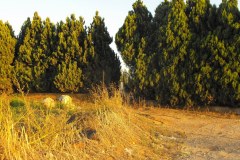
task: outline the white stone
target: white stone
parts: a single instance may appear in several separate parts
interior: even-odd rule
[[[43,99],[42,103],[45,107],[50,108],[56,107],[55,106],[55,102],[52,98],[48,97],[44,99]]]
[[[64,105],[72,105],[72,98],[70,96],[66,95],[61,95],[58,99],[59,102]]]

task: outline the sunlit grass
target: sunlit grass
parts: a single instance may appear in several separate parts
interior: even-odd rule
[[[135,114],[131,108],[124,102],[119,91],[113,87],[109,89],[97,87],[91,93],[91,101],[76,101],[74,109],[71,107],[63,106],[58,103],[53,108],[49,108],[42,106],[41,99],[30,100],[23,96],[13,97],[4,95],[0,96],[0,159],[12,160],[13,159],[21,160],[34,159],[102,159],[106,158],[119,159],[157,159],[167,157],[161,150],[160,141],[155,139],[152,133],[154,126],[151,122]],[[96,131],[93,137],[89,139],[84,132],[89,129]]]

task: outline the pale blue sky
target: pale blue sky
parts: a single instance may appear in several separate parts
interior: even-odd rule
[[[132,9],[132,5],[136,0],[0,0],[0,20],[7,21],[12,25],[14,30],[15,30],[15,34],[18,34],[23,23],[29,16],[31,19],[35,11],[37,11],[43,20],[48,16],[51,20],[51,21],[55,23],[61,20],[65,20],[67,16],[70,16],[73,12],[77,17],[81,16],[84,17],[85,21],[88,26],[91,22],[96,10],[98,10],[101,16],[105,18],[105,22],[109,32],[114,39],[115,34],[122,25],[126,16],[128,13],[128,11]],[[144,3],[152,13],[154,15],[155,8],[164,0],[143,0]],[[211,3],[218,5],[222,0],[211,0]],[[115,44],[112,44],[112,48],[116,51]]]
[[[128,11],[132,9],[132,5],[135,0],[83,0],[33,0],[0,0],[0,19],[4,21],[9,21],[15,31],[17,35],[23,23],[28,17],[32,18],[34,12],[37,11],[42,18],[50,17],[51,21],[55,23],[61,20],[65,20],[66,17],[73,13],[77,16],[83,16],[85,20],[87,25],[91,22],[96,10],[98,10],[101,16],[105,18],[105,22],[111,35],[113,37],[123,23],[125,18],[128,13]],[[150,11],[154,14],[155,8],[164,0],[143,0],[145,5],[147,6]],[[218,5],[222,0],[211,0],[211,3]]]

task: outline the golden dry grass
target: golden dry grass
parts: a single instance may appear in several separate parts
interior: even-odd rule
[[[12,96],[0,95],[0,159],[6,160],[51,159],[67,159],[71,160],[78,159],[171,159],[180,152],[181,143],[174,140],[163,141],[160,135],[164,131],[160,124],[144,116],[137,113],[133,109],[123,102],[120,92],[112,87],[110,92],[100,87],[96,87],[91,94],[82,99],[80,95],[71,95],[75,104],[75,108],[68,108],[68,106],[61,107],[58,103],[54,108],[48,109],[41,104],[41,100],[45,97],[50,97],[56,100],[57,94],[34,94],[26,96]],[[97,131],[93,138],[89,139],[83,134],[83,130],[90,128]],[[67,123],[70,117],[76,117],[71,122]]]

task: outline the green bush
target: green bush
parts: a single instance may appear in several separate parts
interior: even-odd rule
[[[18,98],[15,98],[11,100],[10,105],[12,108],[21,108],[25,106],[25,105],[24,101]]]

